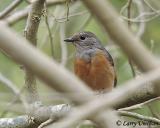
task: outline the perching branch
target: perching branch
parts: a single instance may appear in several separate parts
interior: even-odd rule
[[[52,118],[53,122],[58,120],[58,119],[62,117],[68,113],[68,111],[70,111],[71,107],[66,104],[59,104],[61,105],[51,106],[46,107],[44,106],[38,106],[36,110],[32,113],[32,116],[28,116],[26,115],[20,116],[13,118],[4,118],[0,119],[0,128],[35,128],[37,127],[42,123],[51,118]]]

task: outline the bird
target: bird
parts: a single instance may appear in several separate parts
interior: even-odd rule
[[[70,37],[65,39],[65,40],[63,41],[72,43],[75,47],[76,48],[76,52],[74,64],[74,71],[77,76],[89,86],[92,90],[97,91],[103,92],[110,91],[116,86],[117,82],[117,78],[115,70],[114,62],[112,57],[108,51],[102,45],[100,41],[94,33],[87,31],[83,31],[85,32],[79,32],[74,34]]]

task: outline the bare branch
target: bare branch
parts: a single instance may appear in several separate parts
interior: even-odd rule
[[[5,23],[11,26],[17,22],[27,17],[28,15],[29,10],[30,6],[29,6],[24,9],[16,12],[10,16],[4,19],[3,18],[4,22],[7,22]]]
[[[42,11],[44,7],[44,4],[45,0],[37,0],[32,4],[27,21],[26,27],[25,30],[25,35],[28,40],[32,42],[33,45],[36,45],[37,41],[36,39],[37,35],[37,33],[39,25],[41,18],[41,14],[42,16],[43,11]]]
[[[4,18],[6,15],[7,15],[20,4],[23,0],[14,0],[9,6],[0,13],[0,19]]]
[[[37,42],[37,33],[41,17],[42,13],[43,13],[42,11],[44,7],[44,4],[45,0],[36,0],[36,1],[32,3],[30,12],[29,13],[26,26],[25,31],[25,35],[26,39],[30,41],[32,44],[36,46]],[[28,93],[27,98],[29,103],[34,103],[32,102],[38,101],[38,94],[36,86],[36,80],[34,75],[30,70],[26,70],[25,87],[26,85]]]

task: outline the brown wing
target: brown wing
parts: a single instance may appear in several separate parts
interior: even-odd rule
[[[102,46],[102,49],[104,52],[107,58],[113,67],[115,66],[114,63],[113,59],[109,52],[104,48]],[[117,76],[115,71],[115,73],[114,86],[115,88],[117,84]],[[114,70],[115,70],[115,69],[114,68]]]

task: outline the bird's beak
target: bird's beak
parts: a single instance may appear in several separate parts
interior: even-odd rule
[[[63,41],[68,42],[74,42],[75,40],[74,39],[70,37],[71,38],[67,38]]]

